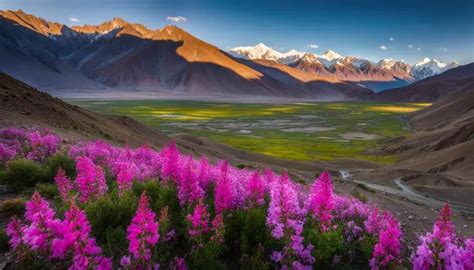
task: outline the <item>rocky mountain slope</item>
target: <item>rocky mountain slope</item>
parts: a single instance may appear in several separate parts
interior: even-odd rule
[[[474,63],[457,67],[435,76],[429,77],[425,79],[404,87],[388,90],[380,92],[375,95],[375,100],[386,101],[413,102],[432,102],[440,98],[463,89],[474,84]]]
[[[396,166],[415,170],[411,174],[405,175],[402,179],[415,189],[433,196],[465,203],[472,202],[472,195],[474,191],[474,181],[472,177],[474,170],[474,84],[469,84],[461,89],[446,96],[425,109],[411,114],[410,121],[415,132],[412,136],[389,144],[384,150],[385,152],[399,155],[401,162]]]
[[[214,46],[199,39],[177,27],[167,26],[162,29],[152,30],[140,24],[130,23],[118,18],[96,26],[88,25],[70,28],[65,25],[46,21],[21,11],[0,11],[0,57],[9,61],[0,61],[0,70],[33,85],[45,89],[92,89],[99,90],[109,88],[132,89],[178,93],[188,93],[195,96],[220,95],[245,95],[291,97],[301,97],[364,98],[371,95],[371,91],[354,83],[342,81],[336,78],[326,78],[321,76],[305,75],[305,79],[291,74],[299,71],[291,67],[283,69],[270,69],[265,65],[255,62],[249,63],[235,58]]]

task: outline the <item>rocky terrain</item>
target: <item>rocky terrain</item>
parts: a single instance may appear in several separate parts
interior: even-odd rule
[[[404,87],[386,90],[376,94],[374,98],[381,101],[415,102],[426,102],[430,103],[450,94],[467,88],[471,88],[474,83],[474,63],[473,63],[451,69],[436,76],[430,77]]]

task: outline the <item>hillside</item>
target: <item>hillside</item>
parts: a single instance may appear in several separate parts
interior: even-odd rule
[[[434,196],[456,201],[469,202],[474,190],[474,182],[472,178],[474,170],[474,103],[474,85],[470,85],[459,91],[448,95],[426,108],[410,115],[410,121],[415,132],[411,137],[390,144],[383,150],[387,153],[397,154],[401,161],[396,167],[401,168],[407,168],[418,172],[404,177],[408,184],[420,191],[425,192]]]
[[[413,102],[432,102],[451,93],[456,92],[474,84],[474,63],[450,69],[438,75],[433,76],[404,87],[386,90],[378,93],[374,96],[375,100],[384,101]]]
[[[338,99],[351,98],[365,98],[371,91],[358,85],[320,76],[308,83],[309,79],[315,75],[294,76],[295,73],[305,73],[288,66],[275,73],[259,62],[246,63],[235,58],[223,51],[175,26],[167,26],[161,29],[151,30],[140,24],[131,23],[119,18],[97,25],[89,25],[72,27],[44,20],[19,10],[19,11],[0,11],[0,58],[8,60],[0,62],[0,71],[18,78],[32,85],[43,89],[67,92],[67,90],[92,90],[100,92],[112,88],[183,94],[188,93],[193,96],[232,95],[239,95],[311,98],[329,97]]]

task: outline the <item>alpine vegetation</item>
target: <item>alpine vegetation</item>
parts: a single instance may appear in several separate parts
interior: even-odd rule
[[[6,230],[14,263],[18,268],[63,269],[219,269],[235,268],[256,269],[316,269],[320,268],[345,269],[473,269],[474,239],[462,239],[456,236],[448,204],[442,209],[432,231],[421,237],[419,245],[410,257],[404,241],[400,222],[391,214],[357,199],[336,194],[329,172],[323,171],[311,186],[295,183],[286,172],[279,174],[268,169],[262,171],[236,168],[225,161],[210,162],[206,157],[197,158],[180,153],[174,142],[158,151],[146,146],[133,149],[129,147],[118,147],[102,141],[70,143],[63,142],[60,137],[46,130],[10,129],[0,130],[0,169],[2,177],[14,173],[14,165],[20,161],[33,162],[22,170],[35,170],[35,175],[41,175],[27,182],[30,187],[39,181],[55,183],[56,193],[51,198],[35,191],[27,203],[24,217],[13,217]],[[47,173],[54,169],[53,176]]]

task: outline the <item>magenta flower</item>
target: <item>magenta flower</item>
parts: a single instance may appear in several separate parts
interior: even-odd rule
[[[30,151],[28,152],[26,157],[33,160],[42,161],[43,159],[52,155],[59,149],[59,145],[61,141],[59,137],[53,134],[47,134],[43,136],[39,131],[33,131],[28,134],[28,139],[30,147]]]
[[[263,204],[264,203],[264,199],[263,199],[265,191],[265,187],[262,179],[259,173],[257,171],[252,174],[252,175],[250,179],[247,184],[247,187],[249,194],[251,200],[259,205]]]
[[[193,238],[197,238],[200,236],[209,232],[209,220],[210,216],[208,212],[207,213],[206,205],[201,201],[200,200],[196,206],[195,206],[193,211],[192,213],[187,215],[187,219],[190,225],[190,227],[188,230],[188,234]]]
[[[41,251],[39,252],[47,253],[51,244],[52,239],[57,235],[57,231],[60,225],[60,220],[55,218],[55,213],[47,201],[43,199],[39,193],[35,192],[32,197],[31,200],[26,203],[26,209],[25,216],[30,225],[25,227],[24,232],[24,240],[27,245],[31,247],[31,249]]]
[[[206,191],[212,179],[211,180],[210,169],[210,165],[208,159],[204,156],[203,155],[199,161],[199,170],[197,176],[197,178],[200,184],[203,191]]]
[[[199,184],[199,180],[196,175],[193,169],[194,163],[191,154],[187,159],[184,167],[179,175],[178,180],[178,195],[179,201],[182,206],[187,203],[191,204],[199,200],[204,198],[204,192]]]
[[[25,228],[24,227],[19,220],[15,217],[13,217],[10,222],[7,226],[6,230],[6,234],[10,237],[9,243],[12,249],[13,250],[14,250],[23,243],[23,237]]]
[[[77,170],[76,182],[77,188],[80,194],[79,198],[82,203],[86,202],[92,198],[100,197],[106,193],[108,189],[105,179],[104,172],[100,166],[96,166],[90,158],[83,156],[81,156],[76,159],[76,172]]]
[[[129,246],[129,251],[135,260],[141,263],[139,264],[148,262],[151,258],[151,249],[155,246],[159,239],[158,229],[159,225],[155,219],[155,213],[150,210],[148,198],[144,192],[140,198],[139,205],[136,213],[127,229],[128,233],[127,237],[130,243]]]
[[[112,267],[111,260],[100,255],[101,253],[101,248],[97,246],[94,238],[90,236],[91,228],[86,216],[84,212],[71,200],[70,208],[65,214],[65,218],[61,225],[61,236],[53,240],[51,248],[52,252],[51,258],[65,259],[72,258],[72,263],[69,269],[86,269],[94,267],[98,269],[111,269]]]
[[[474,249],[474,244],[472,239],[468,239],[464,242],[457,238],[454,226],[451,220],[451,211],[449,204],[445,204],[440,213],[433,227],[433,231],[427,233],[423,236],[420,237],[420,243],[411,257],[413,265],[413,269],[417,270],[438,269],[473,269]]]
[[[176,146],[176,143],[173,141],[166,147],[162,149],[161,153],[162,159],[161,176],[164,181],[166,181],[170,179],[171,178],[175,180],[176,180],[179,174],[178,170],[179,152]]]
[[[17,152],[15,148],[10,146],[3,143],[0,143],[0,166],[4,165],[7,161],[12,160],[17,154]]]
[[[73,188],[73,185],[71,181],[65,174],[64,170],[61,168],[59,168],[57,173],[54,179],[62,200],[65,202],[69,200],[69,194]]]
[[[215,205],[216,213],[222,213],[223,211],[231,209],[233,206],[233,195],[231,184],[228,177],[228,164],[225,160],[220,167],[220,171],[219,178],[216,184],[215,191]]]
[[[387,213],[384,216],[384,223],[379,233],[379,240],[375,246],[372,254],[372,258],[369,263],[372,270],[381,269],[387,269],[389,265],[395,265],[401,261],[400,256],[401,250],[401,246],[400,239],[402,234],[400,227],[400,223]]]
[[[125,162],[121,162],[119,166],[119,171],[117,175],[117,182],[120,194],[122,194],[124,191],[129,190],[132,188],[132,182],[133,176],[132,171],[130,167],[130,163]]]
[[[324,231],[328,230],[331,224],[332,215],[332,211],[334,207],[333,198],[333,188],[330,176],[328,172],[324,171],[314,183],[312,187],[310,196],[309,197],[309,210],[315,220],[319,221],[322,230]]]

